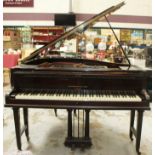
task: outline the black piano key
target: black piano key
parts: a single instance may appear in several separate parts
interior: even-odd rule
[[[91,90],[91,96],[93,96],[93,90]]]
[[[89,95],[89,91],[87,90],[85,90],[86,95],[88,96]]]
[[[99,90],[98,89],[96,92],[96,96],[98,96],[99,98],[100,94]]]
[[[100,91],[102,92],[102,95],[105,95],[105,90]]]
[[[87,94],[86,90],[84,90],[84,91],[84,95],[86,98]]]
[[[52,89],[51,92],[51,94],[54,94],[54,89]]]
[[[67,96],[70,96],[70,93],[68,89],[67,90],[66,94],[67,92]]]

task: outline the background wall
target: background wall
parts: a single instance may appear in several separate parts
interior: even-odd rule
[[[67,13],[70,11],[69,6],[70,0],[34,0],[34,7],[30,8],[11,8],[7,7],[3,8],[4,16],[4,20],[3,24],[6,25],[54,25],[53,18],[54,13]],[[112,26],[116,27],[120,27],[147,28],[151,28],[152,22],[151,18],[152,16],[152,5],[151,0],[126,0],[125,3],[127,4],[112,14],[115,19],[114,21],[112,17]],[[78,20],[77,24],[82,21],[85,20],[95,14],[96,14],[113,5],[115,5],[121,1],[111,0],[72,0],[72,11],[77,14],[78,18],[77,17]],[[107,26],[105,23],[101,23],[97,25],[100,26]],[[122,17],[118,19],[117,17]]]

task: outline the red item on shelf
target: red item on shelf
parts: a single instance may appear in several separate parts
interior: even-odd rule
[[[17,65],[18,64],[18,60],[20,56],[19,54],[3,54],[3,68],[10,68]]]

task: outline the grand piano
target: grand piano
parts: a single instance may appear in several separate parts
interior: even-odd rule
[[[124,5],[124,1],[118,4],[109,8],[81,24],[69,30],[59,37],[33,52],[29,56],[22,60],[21,64],[11,69],[11,92],[5,96],[5,107],[12,107],[15,125],[17,146],[20,151],[21,149],[21,135],[25,132],[28,141],[29,139],[29,134],[28,111],[29,108],[45,108],[54,109],[57,116],[57,109],[66,109],[68,115],[67,134],[64,145],[68,147],[90,147],[92,144],[89,131],[90,131],[89,123],[91,110],[127,110],[131,111],[130,118],[129,136],[132,141],[134,135],[136,139],[136,150],[139,154],[143,116],[143,112],[146,110],[150,110],[150,96],[148,92],[148,85],[151,74],[151,70],[141,68],[131,64],[114,31],[108,19],[109,15]],[[80,42],[84,35],[85,31],[99,21],[103,21],[103,19],[107,21],[115,37],[119,47],[114,49],[109,53],[108,53],[106,58],[100,59],[96,57],[92,59],[87,59],[85,50],[81,50],[78,46],[76,53],[70,53],[67,51],[62,51],[64,48],[64,42],[73,38],[78,38],[78,42]],[[21,129],[20,120],[20,109],[23,109],[24,127]],[[135,117],[135,113],[137,113],[137,124],[136,128],[134,127]],[[83,123],[82,128],[79,124],[80,117],[82,117]],[[75,125],[74,116],[78,120]],[[82,110],[82,116],[79,114]],[[77,133],[75,136],[75,129]]]

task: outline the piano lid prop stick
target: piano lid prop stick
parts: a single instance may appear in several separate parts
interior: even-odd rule
[[[111,25],[106,15],[105,14],[105,18],[107,22],[115,37],[120,47],[123,52],[124,55],[128,62],[129,65],[129,69],[131,65],[130,61],[127,56],[124,50],[121,45],[119,40],[116,34],[111,26]]]

